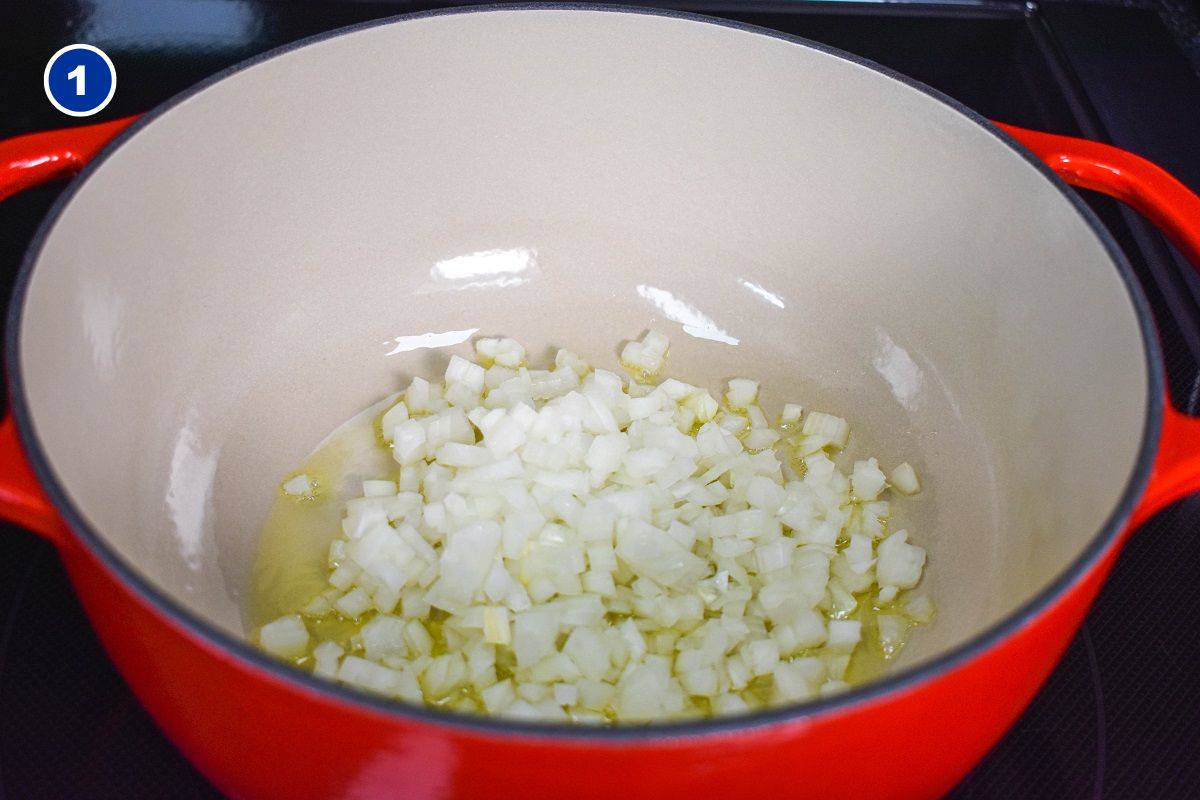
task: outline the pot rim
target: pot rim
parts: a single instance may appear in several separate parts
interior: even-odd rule
[[[8,310],[4,353],[8,371],[11,413],[34,472],[55,507],[81,544],[148,607],[208,646],[295,689],[324,700],[397,720],[438,725],[465,734],[556,739],[589,744],[627,744],[723,735],[764,727],[806,722],[864,706],[924,685],[990,650],[1052,608],[1078,582],[1088,575],[1117,541],[1147,485],[1158,446],[1163,417],[1164,369],[1151,308],[1125,255],[1088,205],[1039,159],[980,114],[935,89],[867,59],[808,39],[754,25],[690,12],[594,3],[524,2],[446,8],[385,17],[319,33],[264,52],[217,72],[151,109],[106,145],[62,192],[40,224],[18,272]],[[1123,281],[1136,314],[1147,360],[1148,394],[1142,439],[1136,461],[1118,502],[1095,536],[1063,572],[1006,617],[937,657],[836,695],[738,716],[608,727],[509,720],[418,706],[359,692],[276,660],[244,639],[222,631],[161,590],[129,564],[80,513],[61,485],[33,428],[20,367],[20,332],[24,303],[36,262],[57,221],[74,196],[103,162],[139,131],[172,108],[223,79],[268,60],[315,43],[375,27],[440,16],[536,10],[605,12],[677,18],[724,27],[809,48],[872,70],[935,99],[979,125],[1043,175],[1076,210],[1103,245]]]

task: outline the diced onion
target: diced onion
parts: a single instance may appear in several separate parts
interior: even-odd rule
[[[927,623],[931,621],[934,615],[934,607],[932,602],[927,595],[915,595],[907,599],[903,604],[903,610],[914,622],[921,623]]]
[[[281,658],[290,659],[303,655],[309,642],[309,635],[303,621],[299,615],[287,615],[263,626],[259,632],[259,642],[265,650]]]
[[[821,412],[811,412],[804,420],[802,427],[802,433],[806,436],[821,440],[834,447],[841,448],[845,446],[848,440],[849,432],[849,425],[847,421],[839,417]]]
[[[415,378],[378,421],[396,471],[361,481],[361,497],[352,499],[327,553],[327,586],[292,613],[261,626],[256,637],[263,649],[328,679],[399,700],[516,718],[589,724],[740,713],[847,691],[847,666],[862,647],[891,657],[900,651],[911,626],[933,618],[932,601],[908,591],[921,580],[927,554],[902,531],[890,531],[891,505],[879,497],[887,486],[904,495],[920,490],[914,469],[904,462],[885,477],[874,458],[859,459],[846,472],[833,460],[851,434],[847,420],[789,402],[773,427],[759,402],[759,382],[734,377],[719,401],[707,390],[674,378],[655,383],[670,349],[666,337],[652,331],[621,349],[621,365],[637,378],[632,383],[560,349],[550,370],[529,368],[524,347],[510,338],[477,339],[475,361],[453,355],[440,382]],[[282,484],[288,495],[312,498],[316,483],[301,473]],[[310,637],[310,630],[351,630],[348,640]]]
[[[286,481],[282,486],[283,491],[288,495],[299,496],[307,496],[311,495],[314,487],[313,481],[306,474],[300,474]]]
[[[920,489],[920,484],[914,469],[911,465],[905,462],[894,468],[890,475],[890,483],[892,487],[903,494],[910,495],[917,493]]]
[[[494,645],[511,645],[511,634],[508,619],[508,610],[502,607],[488,607],[484,609],[483,620],[484,639],[486,643]]]
[[[758,397],[759,385],[757,381],[739,378],[735,378],[729,381],[725,397],[727,405],[734,410],[744,411],[752,408]]]

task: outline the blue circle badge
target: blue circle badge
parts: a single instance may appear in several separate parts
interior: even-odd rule
[[[116,83],[116,73],[112,62],[104,52],[94,46],[85,44],[73,44],[60,49],[50,59],[44,72],[44,86],[48,99],[59,111],[70,116],[83,117],[97,113],[107,106],[115,93]]]

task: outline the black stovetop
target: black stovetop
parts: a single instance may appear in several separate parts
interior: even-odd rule
[[[866,56],[930,84],[991,117],[1019,125],[1104,139],[1149,156],[1200,190],[1200,81],[1154,9],[1082,4],[1035,4],[988,0],[910,3],[696,2],[669,4],[778,28]],[[1164,511],[1135,535],[1060,666],[1013,730],[952,794],[953,798],[1200,798],[1200,597],[1200,495]],[[211,798],[219,796],[166,741],[117,675],[92,634],[51,546],[13,527],[0,529],[0,798]],[[436,5],[410,2],[267,2],[263,0],[9,0],[0,11],[0,136],[77,123],[53,111],[42,93],[41,74],[47,57],[61,46],[78,40],[102,46],[117,64],[120,80],[115,100],[94,122],[144,110],[220,68],[281,43],[353,22]],[[1160,323],[1172,392],[1194,405],[1200,397],[1200,281],[1137,216],[1091,194],[1088,198],[1117,237],[1144,282]],[[6,298],[24,247],[61,186],[31,191],[0,205],[0,285]]]

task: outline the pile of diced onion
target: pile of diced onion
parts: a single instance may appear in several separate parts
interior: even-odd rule
[[[528,369],[523,347],[511,339],[478,339],[477,363],[454,356],[440,384],[416,378],[380,423],[399,470],[363,483],[362,497],[347,502],[341,534],[328,548],[329,588],[300,610],[261,627],[261,647],[327,678],[404,701],[514,718],[604,723],[741,713],[843,691],[851,659],[868,646],[887,657],[898,651],[911,625],[931,619],[932,603],[912,589],[921,579],[926,553],[902,530],[889,530],[889,493],[913,494],[920,488],[913,467],[900,463],[886,477],[874,458],[854,462],[847,476],[831,458],[846,445],[850,428],[845,420],[788,403],[773,426],[758,404],[758,383],[733,379],[722,397],[675,379],[659,380],[668,350],[667,338],[652,332],[622,350],[621,364],[633,380],[588,365],[570,351],[559,350],[552,369]],[[353,622],[352,634],[334,642],[309,634],[330,617]],[[301,503],[313,484],[299,475],[283,487]]]

